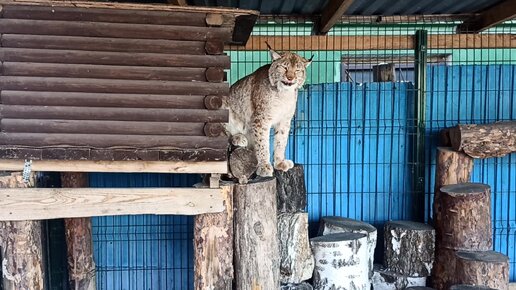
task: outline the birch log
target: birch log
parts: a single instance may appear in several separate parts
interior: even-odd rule
[[[369,273],[369,277],[371,278],[373,274],[373,270],[374,254],[376,246],[377,240],[377,229],[373,226],[365,222],[355,220],[348,218],[333,216],[329,216],[327,217],[323,217],[320,222],[318,233],[319,236],[329,234],[346,232],[367,234],[368,261]]]
[[[44,279],[44,266],[42,240],[42,227],[40,221],[0,221],[0,244],[2,261],[2,265],[3,290],[42,290],[45,288]],[[35,175],[31,174],[27,182],[24,182],[23,177],[21,172],[5,173],[0,173],[0,188],[23,188],[35,186]],[[1,210],[9,210],[5,208]]]
[[[408,287],[415,286],[425,286],[427,277],[414,277],[406,276],[401,274],[395,273],[386,269],[380,265],[375,265],[374,273],[372,280],[373,290],[403,290]]]
[[[235,284],[237,290],[259,290],[278,289],[280,286],[279,280],[280,276],[279,265],[279,250],[277,234],[276,195],[276,180],[273,178],[267,178],[243,185],[238,184],[234,186],[234,206],[235,210],[234,219],[234,254]]]
[[[434,260],[435,232],[431,226],[420,223],[408,221],[393,221],[385,223],[385,235],[384,264],[388,270],[406,276],[425,277],[430,275]]]
[[[500,290],[508,290],[509,286],[509,258],[506,256],[500,253],[492,251],[456,251],[456,271],[455,273],[456,281],[460,284],[480,285]]]
[[[313,285],[315,290],[345,289],[366,290],[370,289],[368,262],[367,253],[368,255],[367,244],[367,235],[358,233],[338,233],[312,238],[310,241],[315,260],[315,268],[313,278]]]
[[[505,122],[500,122],[489,124],[485,124],[479,125],[475,124],[463,125],[458,125],[450,129],[449,132],[450,139],[453,149],[464,152],[471,157],[477,158],[500,157],[516,151],[516,121],[509,121]]]

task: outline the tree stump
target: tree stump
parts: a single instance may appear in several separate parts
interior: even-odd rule
[[[367,254],[367,235],[358,233],[337,233],[313,238],[310,241],[315,260],[315,268],[313,278],[313,285],[315,290],[330,289],[345,289],[366,290],[370,290],[369,274]]]
[[[231,152],[229,156],[229,170],[232,176],[237,179],[238,183],[242,184],[246,184],[256,170],[258,162],[254,151],[246,147],[238,147]]]
[[[330,216],[326,217],[323,217],[320,222],[318,233],[319,236],[329,234],[346,232],[367,234],[367,239],[368,259],[369,277],[371,278],[373,274],[374,252],[376,247],[377,239],[377,229],[373,226],[365,222],[355,220],[347,218],[334,216]]]
[[[44,278],[44,267],[42,241],[42,227],[40,221],[2,221],[0,224],[0,243],[2,262],[3,290],[43,290],[45,287]],[[30,175],[27,183],[23,181],[23,176],[21,172],[5,173],[0,173],[0,188],[22,188],[33,187],[35,184],[35,174]]]
[[[282,285],[280,288],[280,290],[313,290],[313,286],[305,282],[301,282],[303,283],[290,284]]]
[[[196,290],[209,289],[232,290],[234,274],[233,269],[233,195],[231,186],[227,185],[223,187],[225,211],[219,213],[202,214],[194,216],[194,287]]]
[[[383,266],[379,265],[375,265],[374,270],[373,276],[371,280],[372,282],[373,290],[403,290],[408,287],[417,286],[425,286],[427,277],[412,277],[403,275],[387,270]]]
[[[234,254],[235,284],[237,290],[259,290],[278,289],[280,286],[279,279],[280,275],[279,266],[279,250],[277,234],[276,195],[276,182],[275,178],[261,178],[245,185],[238,184],[234,186],[234,206],[235,210],[234,219]]]
[[[501,157],[513,152],[516,152],[516,121],[508,121],[489,124],[478,125],[476,124],[460,125],[450,128],[449,133],[451,144],[454,150],[464,152],[471,157],[478,158]]]
[[[454,285],[449,288],[449,290],[497,290],[499,289],[495,289],[484,286],[472,285],[458,284],[460,285]]]
[[[410,286],[412,287],[407,287],[406,290],[435,290],[434,288],[423,286]]]
[[[480,285],[501,290],[507,290],[509,286],[509,258],[506,256],[500,253],[492,251],[456,251],[456,269],[455,273],[456,281],[460,284]]]
[[[299,283],[312,277],[314,266],[314,259],[310,247],[308,232],[308,213],[283,213],[278,215],[278,232],[280,255],[280,279],[281,283]]]
[[[491,214],[491,201],[490,186],[479,183],[464,183],[462,184],[447,185],[442,187],[440,195],[442,210],[438,236],[440,237],[439,246],[445,248],[459,250],[473,250],[484,251],[492,249]]]
[[[79,290],[96,290],[96,276],[95,265],[93,257],[92,227],[90,218],[72,218],[68,219],[64,219],[65,229],[65,236],[67,247],[67,259],[70,289]],[[81,188],[88,187],[88,177],[87,173],[80,173],[68,172],[66,173],[61,173],[61,186],[65,188]]]
[[[455,250],[451,249],[441,248],[436,248],[436,254],[434,266],[432,270],[432,285],[435,289],[440,290],[446,290],[452,285],[456,283],[455,278],[456,259]]]
[[[396,82],[395,65],[394,63],[386,63],[388,64],[383,64],[375,65],[372,67],[373,71],[373,82]]]
[[[434,261],[435,232],[432,227],[426,224],[408,221],[393,221],[385,223],[385,235],[384,264],[388,270],[405,276],[420,277],[431,276],[431,271]]]
[[[285,172],[281,171],[275,170],[274,174],[277,181],[277,197],[278,213],[290,213],[301,212],[305,210],[307,203],[307,194],[305,184],[303,165],[295,164],[293,168]]]

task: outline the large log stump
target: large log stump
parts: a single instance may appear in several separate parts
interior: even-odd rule
[[[490,186],[479,183],[463,183],[461,184],[448,185],[441,187],[440,194],[442,210],[441,224],[438,228],[440,240],[438,245],[442,248],[460,250],[473,250],[484,251],[492,249],[491,210],[491,201]]]
[[[377,229],[373,226],[365,222],[355,220],[348,218],[333,216],[326,216],[328,217],[323,217],[320,221],[318,232],[318,236],[324,235],[346,232],[367,234],[367,239],[368,259],[369,277],[371,278],[373,274],[374,252],[376,247],[377,239]]]
[[[374,270],[373,276],[371,280],[372,282],[373,290],[403,290],[408,287],[417,286],[425,286],[427,277],[413,277],[402,275],[398,273],[393,272],[386,269],[380,265],[375,265]]]
[[[313,278],[313,285],[315,290],[332,289],[345,289],[366,290],[370,289],[368,261],[367,256],[367,235],[358,233],[337,233],[313,238],[310,241],[315,260],[315,268]]]
[[[261,178],[243,186],[238,184],[234,186],[234,206],[235,210],[234,219],[234,254],[235,284],[237,290],[258,290],[278,289],[280,285],[279,280],[280,275],[279,266],[279,250],[277,234],[276,195],[276,182],[275,178]]]
[[[509,258],[506,256],[500,253],[492,251],[456,251],[456,270],[455,275],[457,283],[460,284],[480,285],[501,290],[507,290],[509,286]]]
[[[42,227],[40,221],[2,221],[0,224],[0,243],[2,262],[3,290],[42,290],[45,288],[42,240]],[[0,173],[0,188],[22,188],[33,187],[35,184],[35,175],[31,174],[27,182],[23,181],[23,176],[21,172],[5,173]]]
[[[281,286],[280,289],[281,290],[313,290],[313,286],[305,282],[301,282],[303,283],[286,284]]]
[[[196,290],[209,289],[232,290],[234,274],[233,269],[233,192],[231,186],[227,185],[223,187],[225,211],[219,213],[202,214],[194,216],[194,287]]]
[[[451,144],[454,150],[465,152],[468,155],[475,158],[480,158],[499,157],[504,156],[512,152],[516,152],[516,121],[508,121],[489,124],[478,125],[476,124],[460,125],[450,128],[449,133]]]
[[[385,224],[384,231],[385,235],[384,264],[388,270],[405,276],[422,277],[430,276],[434,260],[435,232],[433,228],[426,224],[408,221],[390,221]]]
[[[67,247],[67,259],[70,289],[79,290],[96,290],[96,276],[95,265],[93,255],[92,227],[90,218],[72,218],[68,219],[64,219],[65,229],[65,235]],[[61,186],[64,188],[81,188],[88,187],[88,177],[87,173],[80,173],[68,172],[66,173],[61,173]]]
[[[407,287],[406,290],[435,290],[434,288],[423,286],[410,286],[412,287]]]
[[[280,279],[281,283],[299,283],[312,277],[314,266],[314,259],[310,247],[308,232],[308,213],[283,213],[278,215],[278,234],[280,254]]]
[[[293,168],[287,171],[283,171],[275,170],[274,174],[277,181],[277,197],[278,213],[290,213],[301,212],[305,210],[307,203],[307,194],[305,184],[303,165],[295,164]]]

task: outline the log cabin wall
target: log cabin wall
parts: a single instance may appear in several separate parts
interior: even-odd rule
[[[229,85],[225,80],[224,70],[230,68],[230,59],[223,51],[224,43],[229,43],[232,39],[236,15],[229,13],[210,13],[206,10],[186,10],[152,11],[141,9],[74,7],[47,5],[22,5],[14,4],[3,4],[0,20],[1,54],[2,69],[0,79],[0,158],[27,159],[107,160],[190,161],[219,161],[227,159],[227,138],[223,136],[221,124],[228,121],[228,112],[220,108],[222,97],[229,93]]]

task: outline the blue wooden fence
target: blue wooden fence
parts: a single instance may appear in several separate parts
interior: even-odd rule
[[[308,195],[309,218],[313,227],[321,216],[332,215],[345,216],[370,222],[379,227],[387,220],[412,219],[414,194],[424,194],[412,192],[412,137],[414,92],[412,83],[335,83],[309,86],[300,93],[297,111],[287,153],[295,161],[304,165]],[[99,289],[192,289],[192,218],[177,216],[95,217],[94,222],[95,256],[98,270]],[[430,206],[434,182],[436,135],[440,129],[462,123],[482,123],[500,120],[512,120],[516,114],[516,66],[506,65],[484,66],[430,66],[428,75],[427,112],[427,138],[426,151],[427,172],[424,209],[427,217],[431,216]],[[507,157],[475,162],[473,181],[490,183],[493,193],[494,249],[511,257],[511,280],[516,278],[516,156]],[[198,180],[193,176],[140,174],[93,174],[90,186],[189,186]]]

